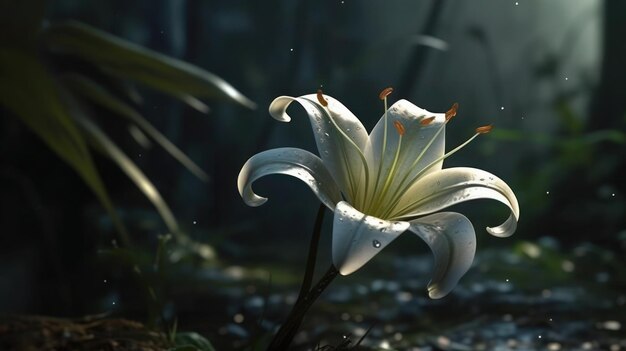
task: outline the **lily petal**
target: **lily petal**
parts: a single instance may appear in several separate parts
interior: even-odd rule
[[[399,100],[390,107],[387,112],[387,132],[385,137],[385,116],[383,115],[370,134],[370,146],[367,151],[370,165],[377,173],[382,164],[379,180],[378,190],[391,171],[400,136],[394,128],[394,123],[401,122],[404,132],[395,170],[391,178],[390,189],[398,189],[401,184],[403,189],[415,175],[432,162],[444,155],[445,147],[445,113],[433,113],[418,107],[406,100]],[[427,174],[442,169],[442,162],[439,162],[423,173]],[[435,117],[428,125],[422,125],[421,121],[431,117]]]
[[[437,299],[446,296],[457,284],[459,280],[470,268],[474,258],[476,247],[476,238],[472,224],[466,217],[458,213],[450,212],[442,212],[410,221],[411,225],[409,229],[425,241],[431,249],[434,255],[434,270],[433,277],[428,286],[429,298]]]
[[[325,95],[322,97],[329,103],[326,107],[321,105],[315,93],[299,97],[282,96],[275,99],[268,108],[270,113],[277,121],[288,122],[292,119],[286,112],[290,104],[296,100],[307,111],[321,158],[341,189],[349,200],[353,201],[357,189],[363,181],[363,171],[366,166],[366,162],[363,152],[368,142],[367,132],[360,121],[342,104],[332,97]]]
[[[392,222],[366,215],[357,210],[345,201],[342,201],[337,204],[335,211],[333,227],[332,252],[333,263],[342,275],[347,275],[357,270],[378,253],[399,235],[405,231],[409,226],[409,222]]]
[[[294,148],[279,148],[265,151],[257,154],[250,158],[244,165],[238,176],[238,190],[244,201],[247,205],[256,207],[261,205],[267,201],[267,198],[261,197],[254,193],[251,186],[254,181],[266,175],[273,174],[283,174],[290,175],[299,179],[306,183],[313,191],[322,203],[332,210],[335,208],[335,204],[341,200],[341,195],[337,185],[319,157],[305,150]]]
[[[429,214],[459,203],[476,199],[493,199],[505,204],[511,211],[508,219],[499,226],[485,229],[491,234],[500,237],[506,237],[512,235],[516,228],[520,213],[518,202],[513,192],[505,182],[491,173],[479,169],[459,167],[446,169],[427,175],[419,180],[408,193],[412,197],[404,196],[401,202],[396,208],[391,218],[398,219],[406,219]]]

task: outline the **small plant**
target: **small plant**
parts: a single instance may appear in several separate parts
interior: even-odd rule
[[[488,233],[500,237],[507,237],[515,231],[519,215],[519,207],[515,195],[506,183],[491,173],[475,168],[456,168],[442,169],[443,160],[452,155],[480,135],[491,131],[492,125],[475,128],[475,134],[459,146],[445,153],[445,127],[457,113],[458,105],[454,104],[448,112],[435,114],[422,109],[405,100],[400,100],[387,109],[387,98],[393,89],[387,87],[379,96],[385,106],[384,115],[369,135],[359,120],[340,102],[320,92],[295,98],[287,96],[277,97],[270,106],[269,113],[276,119],[283,122],[291,121],[285,110],[294,100],[306,109],[312,126],[320,156],[295,148],[281,148],[261,152],[248,160],[240,171],[238,182],[239,192],[247,205],[260,206],[268,200],[254,193],[251,186],[255,180],[269,174],[286,174],[301,179],[310,187],[324,205],[334,212],[332,247],[333,264],[315,286],[309,290],[315,256],[310,254],[301,294],[286,322],[278,332],[268,349],[284,349],[288,347],[307,309],[338,274],[347,275],[357,270],[406,230],[413,232],[426,242],[434,253],[435,262],[434,275],[428,287],[430,298],[440,298],[448,294],[471,266],[475,254],[476,240],[473,225],[464,215],[453,212],[437,212],[456,204],[475,199],[493,199],[506,205],[511,211],[509,218],[499,226],[486,229]]]
[[[134,84],[164,93],[182,101],[198,111],[206,113],[210,109],[201,99],[217,99],[232,102],[248,108],[255,108],[254,103],[221,78],[200,68],[142,47],[79,22],[48,23],[44,21],[45,0],[31,0],[18,3],[0,1],[0,10],[3,27],[0,39],[0,107],[18,118],[40,138],[62,160],[74,169],[95,194],[115,223],[123,245],[129,240],[92,158],[92,149],[111,159],[136,185],[153,204],[170,232],[180,241],[188,241],[181,231],[171,210],[151,181],[101,127],[97,117],[102,115],[119,117],[120,127],[128,130],[138,141],[147,142],[151,139],[162,147],[198,178],[207,179],[206,173],[140,114],[141,97]]]

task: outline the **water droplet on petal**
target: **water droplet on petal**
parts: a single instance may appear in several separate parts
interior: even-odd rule
[[[381,242],[377,240],[373,240],[372,243],[373,247],[378,248],[382,247],[381,246]]]

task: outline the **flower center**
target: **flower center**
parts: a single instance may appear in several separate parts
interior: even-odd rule
[[[468,144],[479,135],[491,132],[492,126],[477,127],[475,134],[464,143],[434,160],[428,164],[416,173],[414,171],[419,162],[425,157],[426,153],[432,146],[434,142],[444,130],[446,124],[457,114],[459,104],[455,103],[445,114],[445,119],[418,154],[413,160],[400,160],[403,136],[407,133],[405,127],[399,120],[394,120],[393,124],[398,134],[398,140],[391,165],[386,175],[384,170],[386,162],[385,157],[391,154],[387,148],[394,146],[388,144],[388,132],[387,97],[394,89],[388,88],[381,92],[379,96],[384,102],[385,108],[383,138],[380,160],[376,172],[376,176],[370,196],[361,210],[365,213],[383,219],[391,219],[399,217],[414,207],[412,206],[397,208],[404,194],[430,169]],[[430,126],[435,119],[435,116],[419,118],[419,128]],[[400,162],[411,162],[407,168],[400,167]]]

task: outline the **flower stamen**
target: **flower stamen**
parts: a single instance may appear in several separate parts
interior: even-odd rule
[[[394,120],[394,126],[396,129],[399,135],[402,136],[405,134],[405,129],[403,125],[400,121],[396,120],[395,122]]]
[[[488,124],[490,125],[487,125],[476,128],[475,132],[478,134],[486,134],[490,132],[491,132],[494,127],[493,124]]]
[[[388,96],[393,92],[393,88],[392,87],[388,87],[384,89],[379,93],[379,99],[384,101],[387,97]]]
[[[373,215],[376,215],[377,211],[379,211],[384,202],[386,196],[392,182],[395,176],[398,166],[399,157],[402,145],[402,139],[405,132],[404,125],[403,127],[402,123],[396,120],[394,122],[394,126],[399,134],[398,143],[392,164],[381,191],[376,198],[378,200],[373,203],[376,205],[372,210]],[[383,166],[381,161],[381,168]]]
[[[419,162],[436,139],[443,130],[445,126],[457,113],[459,107],[458,103],[454,103],[450,109],[446,112],[444,121],[436,132],[414,161],[408,168],[410,170],[414,168]],[[403,194],[409,189],[413,182],[412,180],[407,187],[404,186],[410,175],[410,172],[407,172],[402,179],[398,184],[396,191],[392,194],[390,202],[392,204],[389,208],[389,212],[395,207],[400,200],[402,194]],[[424,126],[430,125],[435,118],[434,116],[430,117],[421,119],[420,124]]]
[[[421,119],[420,122],[421,125],[423,126],[427,126],[431,124],[434,121],[435,117],[436,116],[432,116],[430,117]]]
[[[388,119],[388,105],[387,98],[393,91],[393,87],[388,87],[379,92],[379,99],[384,102],[384,114],[383,127],[384,125],[382,148],[381,153],[381,157],[376,177],[374,181],[374,187],[370,201],[373,202],[376,196],[381,178],[382,169],[384,165],[384,156],[386,152],[387,141]]]
[[[456,116],[459,105],[455,102],[449,110],[445,113],[445,117],[446,121],[448,121],[454,117]]]
[[[479,127],[475,129],[475,134],[466,141],[452,150],[446,153],[442,156],[434,160],[415,175],[404,189],[410,189],[425,173],[427,171],[435,165],[457,152],[467,145],[477,137],[482,134],[485,134],[489,132],[493,129],[493,125],[489,125],[485,126]],[[416,202],[414,202],[397,211],[393,211],[399,202],[399,198],[392,203],[388,212],[389,216],[395,218],[400,217],[409,210],[415,207]]]
[[[323,97],[323,93],[321,89],[318,89],[317,92],[317,99],[320,104],[325,107],[329,106],[328,105],[328,101]]]

